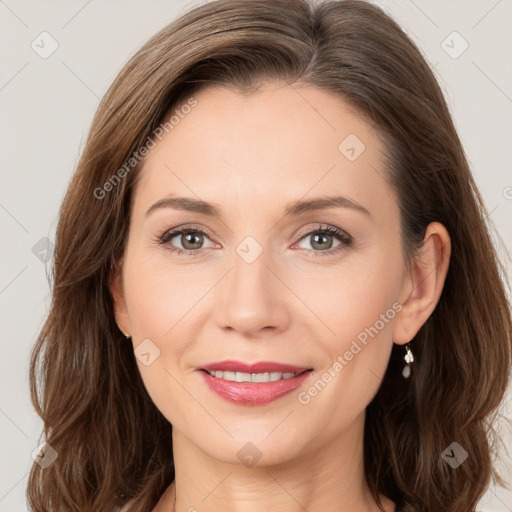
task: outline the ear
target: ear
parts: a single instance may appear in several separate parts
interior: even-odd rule
[[[396,318],[393,331],[393,341],[398,344],[404,344],[411,341],[430,316],[436,307],[442,292],[448,270],[451,252],[451,240],[447,230],[443,225],[437,222],[432,222],[427,228],[422,246],[412,262],[410,271],[404,281],[400,295],[402,308]]]
[[[119,329],[126,336],[131,336],[131,329],[124,292],[122,278],[122,267],[116,264],[112,268],[109,280],[109,288],[113,305],[115,319]]]

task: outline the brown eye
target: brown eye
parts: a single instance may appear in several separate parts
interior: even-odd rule
[[[161,244],[168,245],[169,249],[171,252],[175,251],[179,253],[186,252],[191,255],[202,251],[205,240],[209,240],[209,237],[202,230],[198,229],[183,228],[181,229],[170,231],[164,234],[159,240]]]
[[[321,255],[331,255],[352,244],[352,238],[346,233],[340,229],[328,225],[327,227],[309,231],[301,237],[301,241],[309,239],[310,243],[311,251],[314,256]],[[340,242],[336,245],[333,245],[336,238]]]
[[[330,249],[333,244],[333,235],[327,234],[318,234],[308,235],[311,236],[311,243],[312,247],[316,249],[323,250]]]
[[[180,241],[182,244],[183,248],[188,250],[191,249],[200,249],[203,242],[203,235],[196,232],[187,232],[180,235]]]

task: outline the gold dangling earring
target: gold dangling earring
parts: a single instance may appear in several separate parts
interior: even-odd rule
[[[414,357],[412,352],[409,346],[409,342],[405,345],[405,349],[406,353],[404,357],[404,362],[405,360],[406,364],[403,369],[402,374],[403,378],[409,378],[409,377],[411,373],[411,363],[414,362]]]

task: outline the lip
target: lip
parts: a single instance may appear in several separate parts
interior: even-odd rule
[[[233,361],[223,361],[209,364],[197,369],[201,375],[203,380],[210,390],[229,402],[240,405],[262,405],[270,403],[290,393],[302,385],[305,380],[309,378],[314,369],[273,362],[261,362],[249,364]],[[296,377],[269,382],[252,383],[246,382],[235,382],[213,377],[204,370],[213,371],[237,371],[246,373],[285,372],[299,373]]]
[[[295,373],[299,373],[312,368],[301,367],[274,362],[258,362],[250,364],[231,360],[224,361],[216,362],[197,368],[210,371],[229,371],[249,373],[279,372],[284,373],[288,372]]]

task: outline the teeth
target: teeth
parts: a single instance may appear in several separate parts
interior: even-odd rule
[[[289,379],[298,375],[298,373],[287,372],[283,373],[279,372],[252,373],[224,371],[220,371],[207,371],[211,376],[234,382],[248,382],[259,383],[272,382],[284,379]]]
[[[236,382],[251,382],[251,375],[247,373],[240,372],[236,372],[235,379]]]
[[[270,378],[269,373],[255,373],[251,375],[251,382],[269,382],[270,380]]]
[[[227,372],[224,372],[223,378],[227,379],[225,380],[236,381],[236,374],[235,372],[231,372],[225,371]]]

